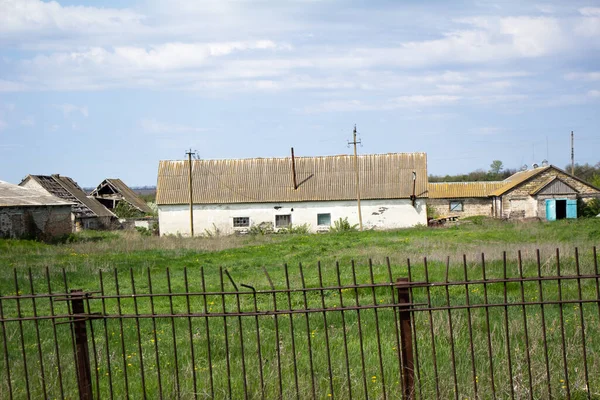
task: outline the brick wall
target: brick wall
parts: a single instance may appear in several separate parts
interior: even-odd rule
[[[479,215],[492,216],[492,198],[464,198],[462,199],[428,199],[427,202],[428,206],[435,209],[436,213],[440,216],[456,216],[463,217]],[[450,201],[454,201],[454,200],[463,202],[463,211],[450,211]]]

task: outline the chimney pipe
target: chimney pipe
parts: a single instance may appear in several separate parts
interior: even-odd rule
[[[291,151],[292,168],[293,178],[293,185],[295,191],[298,187],[297,182],[296,171],[295,162],[294,149],[292,146]]]

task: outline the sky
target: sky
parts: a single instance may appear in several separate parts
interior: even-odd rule
[[[130,186],[155,185],[159,159],[183,159],[188,148],[196,151],[201,159],[215,159],[289,156],[291,146],[297,156],[350,154],[349,142],[355,123],[361,144],[358,153],[427,152],[429,174],[444,175],[489,168],[492,160],[501,160],[508,169],[547,161],[562,168],[570,162],[570,132],[575,131],[575,159],[579,164],[600,162],[600,1],[541,1],[243,0],[130,0],[82,1],[0,0],[0,180],[17,183],[28,174],[59,174],[73,177],[81,186],[94,187],[105,178],[120,178]]]

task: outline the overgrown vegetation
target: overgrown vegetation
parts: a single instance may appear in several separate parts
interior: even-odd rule
[[[125,201],[119,201],[116,206],[112,211],[117,217],[122,218],[139,218],[145,216],[145,214],[129,203]]]
[[[330,227],[329,231],[335,233],[349,232],[353,232],[357,231],[358,225],[359,224],[350,224],[347,217],[343,218],[339,218],[338,220],[335,220],[333,226]]]
[[[131,276],[135,277],[137,293],[147,293],[150,275],[154,293],[201,291],[203,281],[208,291],[221,291],[220,265],[228,269],[239,288],[242,283],[267,291],[271,285],[260,269],[266,265],[275,288],[286,288],[285,262],[289,265],[289,278],[293,287],[302,287],[298,263],[303,262],[306,287],[315,287],[319,281],[317,261],[321,261],[324,286],[337,286],[336,265],[339,261],[342,285],[354,282],[350,260],[355,260],[357,282],[371,282],[368,258],[372,258],[375,282],[389,281],[385,256],[389,256],[393,279],[408,274],[406,258],[411,258],[413,280],[424,280],[423,256],[428,255],[429,278],[438,281],[445,280],[446,256],[450,256],[449,279],[481,279],[481,251],[486,253],[487,278],[494,279],[503,277],[503,251],[507,250],[508,276],[519,276],[516,250],[522,250],[524,274],[536,276],[535,249],[541,248],[542,275],[556,274],[554,255],[556,247],[561,247],[562,274],[575,274],[574,247],[579,246],[582,273],[594,273],[590,248],[600,242],[600,219],[563,220],[550,223],[516,223],[472,218],[473,223],[435,229],[421,227],[394,231],[347,232],[343,235],[304,235],[300,234],[183,238],[143,237],[136,232],[84,232],[74,235],[69,243],[49,245],[33,241],[0,240],[0,294],[29,293],[29,267],[35,293],[47,293],[46,266],[53,292],[74,288],[98,291],[101,273],[106,295],[116,294],[115,276],[122,294],[132,293]],[[193,371],[205,395],[209,384],[204,319],[178,317],[171,326],[170,318],[141,319],[139,337],[135,319],[125,319],[122,337],[118,320],[91,320],[88,325],[94,327],[96,347],[90,347],[94,375],[97,371],[102,392],[106,396],[110,371],[116,397],[125,397],[124,374],[128,374],[129,394],[141,395],[141,355],[145,366],[145,389],[150,398],[158,398],[155,347],[157,343],[165,399],[176,397],[173,341],[178,349],[178,369],[183,399],[192,397]],[[307,337],[311,339],[315,376],[317,398],[328,398],[325,328],[332,348],[336,398],[346,398],[343,331],[347,333],[354,396],[363,396],[360,337],[364,347],[368,395],[375,399],[385,383],[388,393],[398,393],[397,364],[392,311],[380,308],[378,319],[386,374],[380,375],[374,311],[361,310],[363,336],[358,336],[356,312],[345,312],[345,331],[339,314],[331,313],[325,326],[321,313],[310,313],[308,330],[303,313],[294,316],[296,356],[301,371],[309,371]],[[279,341],[275,333],[275,319],[271,316],[259,316],[267,398],[277,398],[277,348],[281,351],[284,398],[294,398],[289,316],[279,316]],[[223,319],[210,318],[213,372],[220,397],[225,397],[226,378],[232,376],[233,399],[244,397],[240,357],[240,328],[235,318],[227,318],[229,353],[225,352]],[[22,351],[26,351],[30,369],[29,380],[34,396],[42,398],[34,324],[23,322],[25,350],[21,349],[19,323],[6,324],[11,372],[16,398],[25,397]],[[46,380],[50,398],[59,397],[52,328],[58,329],[61,369],[68,393],[76,393],[69,324],[55,325],[48,320],[39,324],[45,358]],[[459,398],[474,398],[466,310],[454,310],[453,315]],[[562,309],[566,332],[572,394],[585,394],[581,368],[578,304],[568,304]],[[498,398],[508,398],[509,381],[502,307],[490,311],[493,359]],[[527,377],[520,307],[509,309],[513,380],[519,398],[526,397]],[[560,399],[564,396],[558,305],[545,307],[553,394]],[[471,311],[479,396],[486,399],[490,396],[484,308]],[[424,399],[436,397],[427,312],[415,316]],[[539,307],[528,306],[532,366],[536,374],[534,398],[543,398],[545,373]],[[446,311],[432,313],[440,376],[452,376]],[[245,317],[242,323],[251,397],[260,395],[256,375],[258,368],[255,319]],[[340,306],[340,295],[346,306],[373,303],[372,290],[363,288],[344,292],[326,291],[323,300],[328,307]],[[106,299],[106,313],[149,313],[151,305],[148,298]],[[221,296],[208,294],[205,304],[201,295],[190,298],[192,311],[221,312]],[[590,371],[597,373],[600,362],[599,336],[589,333],[587,352]],[[596,303],[583,305],[588,328],[599,326]],[[449,290],[453,306],[465,303],[465,286],[454,286]],[[488,302],[504,302],[502,285],[487,286]],[[306,373],[300,375],[300,398],[311,397],[310,379]],[[524,298],[531,302],[538,298],[536,282],[524,283]],[[483,303],[483,285],[469,286],[470,302]],[[452,378],[440,380],[441,398],[453,398]],[[446,302],[443,289],[431,287],[431,303],[441,306]],[[511,301],[521,301],[520,284],[508,283],[507,295]],[[156,298],[152,306],[160,313],[170,313],[169,298]],[[187,306],[185,295],[173,298],[174,313],[186,313]],[[258,310],[273,309],[273,298],[269,295],[258,295]],[[317,290],[306,296],[309,308],[321,307],[322,298]],[[556,282],[543,283],[547,301],[557,299]],[[375,294],[378,302],[392,302],[389,287],[380,287]],[[564,298],[577,298],[577,282],[565,282]],[[6,368],[0,356],[0,393],[6,394]],[[305,307],[301,292],[291,294],[292,307],[297,310]],[[253,296],[240,296],[242,310],[254,310]],[[37,314],[50,312],[47,299],[36,299]],[[582,286],[584,298],[596,297],[593,281]],[[2,301],[4,315],[15,316],[14,301]],[[32,299],[22,298],[19,311],[30,316]],[[276,298],[279,309],[287,308],[287,296],[282,294]],[[592,395],[598,392],[598,374],[591,374]],[[102,312],[102,301],[90,300],[92,312]],[[424,288],[417,292],[416,303],[428,302]],[[56,313],[67,313],[65,302],[54,302]],[[236,312],[237,302],[228,300],[227,312]],[[190,339],[195,345],[195,361],[190,356]],[[225,291],[233,288],[225,275]],[[13,278],[15,273],[21,285],[16,289]],[[462,253],[466,253],[467,265],[463,265]],[[231,374],[227,372],[227,360],[231,363]],[[109,371],[107,364],[107,353],[112,364]]]

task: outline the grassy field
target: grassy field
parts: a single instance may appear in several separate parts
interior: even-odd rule
[[[0,294],[9,295],[35,293],[60,292],[72,287],[97,292],[102,285],[105,294],[115,294],[117,278],[121,294],[132,294],[132,276],[137,293],[148,293],[150,277],[154,293],[194,291],[233,290],[232,282],[221,276],[219,267],[227,268],[238,288],[242,283],[265,291],[271,286],[261,268],[265,265],[276,289],[287,288],[285,263],[291,287],[319,287],[319,268],[325,286],[337,286],[336,261],[342,284],[371,283],[371,258],[374,282],[388,282],[408,275],[407,258],[411,258],[411,279],[425,280],[423,256],[427,256],[429,281],[444,281],[447,261],[450,256],[449,279],[464,279],[463,253],[467,258],[466,271],[469,280],[482,279],[481,252],[485,252],[487,278],[503,278],[502,251],[507,251],[507,275],[518,276],[517,251],[521,251],[525,276],[537,276],[536,249],[541,249],[542,275],[556,275],[555,248],[561,250],[561,274],[575,274],[574,249],[580,247],[581,273],[594,274],[592,247],[600,243],[600,220],[587,220],[516,224],[476,219],[476,223],[444,228],[418,228],[395,231],[310,235],[283,235],[197,238],[193,239],[144,237],[136,233],[87,233],[76,235],[70,243],[51,245],[26,241],[0,241]],[[384,390],[390,398],[398,397],[400,387],[393,309],[361,310],[362,336],[358,330],[358,312],[328,312],[326,325],[322,313],[242,318],[175,318],[100,320],[93,321],[92,364],[99,386],[100,398],[109,398],[108,385],[112,382],[115,398],[141,398],[144,390],[149,398],[173,398],[179,390],[182,398],[194,398],[194,381],[198,398],[210,397],[210,368],[216,398],[227,398],[230,378],[232,398],[243,398],[244,376],[251,398],[278,397],[279,365],[281,369],[283,398],[295,398],[294,359],[297,365],[299,398],[312,398],[311,355],[316,398],[348,398],[350,389],[354,398],[382,398]],[[552,395],[565,398],[568,384],[573,397],[588,397],[583,366],[580,313],[584,314],[590,395],[600,397],[600,309],[596,303],[586,303],[581,311],[577,303],[562,306],[566,343],[563,349],[559,305],[544,306],[547,347],[542,340],[541,306],[527,306],[527,321],[525,326],[522,307],[510,307],[507,312],[512,378],[509,374],[504,307],[471,310],[471,333],[466,310],[452,311],[452,332],[447,311],[417,312],[414,318],[419,353],[418,392],[425,398],[436,397],[436,373],[440,398],[454,398],[456,386],[458,398],[474,398],[473,368],[480,398],[492,398],[492,386],[487,331],[491,331],[493,386],[498,398],[509,398],[511,385],[518,398],[529,397],[529,365],[534,399],[548,397],[545,355],[549,358]],[[8,398],[9,382],[15,398],[25,398],[26,382],[36,397],[61,398],[61,387],[67,398],[78,397],[69,327],[45,322],[6,322],[2,328],[2,341],[7,342],[10,382],[6,356],[0,362],[0,398]],[[90,301],[91,311],[110,314],[155,312],[184,314],[188,309],[187,297],[179,296],[170,303],[168,298],[111,299]],[[388,304],[393,302],[389,287],[375,289],[310,291],[305,301],[309,308],[362,304]],[[504,284],[453,286],[449,292],[451,305],[465,304],[467,289],[471,303],[483,303],[485,289],[490,303],[504,302]],[[193,312],[237,311],[236,297],[210,296],[189,296],[189,309]],[[289,295],[258,294],[258,310],[272,310],[276,300],[278,308],[304,309],[306,305],[301,291]],[[538,282],[506,284],[509,301],[538,301]],[[2,300],[3,317],[33,314],[32,299],[12,300]],[[416,289],[413,302],[426,303],[442,306],[446,304],[445,288]],[[35,304],[38,315],[67,312],[65,303],[38,299]],[[598,299],[596,279],[582,283],[582,298]],[[563,282],[562,298],[578,299],[577,281]],[[543,283],[544,299],[558,299],[557,281]],[[255,307],[251,294],[240,296],[240,309],[251,312]],[[326,340],[330,347],[333,393],[330,388]],[[524,327],[529,333],[530,365],[526,361]],[[563,350],[569,362],[568,380],[563,367]],[[451,358],[450,332],[455,343],[455,361]],[[262,357],[258,358],[257,333],[260,337]],[[304,284],[299,273],[299,263],[303,263]],[[432,353],[434,346],[438,364],[434,368]],[[458,376],[455,385],[452,368],[454,362]],[[474,343],[473,358],[470,351],[470,334]],[[206,336],[206,323],[210,329],[210,343]],[[43,357],[37,345],[38,329]],[[245,369],[240,355],[243,344]],[[346,370],[346,347],[350,369]],[[265,384],[261,388],[260,366]],[[350,262],[355,259],[355,274]]]

